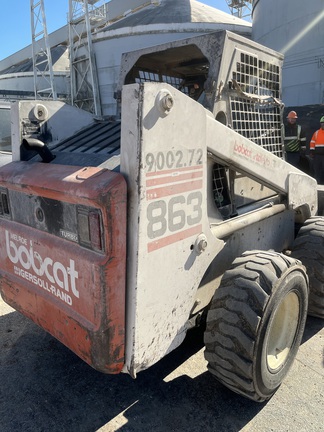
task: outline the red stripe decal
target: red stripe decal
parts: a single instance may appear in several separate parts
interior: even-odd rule
[[[157,178],[151,179],[146,181],[146,186],[149,187],[170,183],[174,183],[186,180],[190,180],[196,178],[201,178],[203,174],[202,171],[197,171],[199,172],[195,172],[177,175]]]
[[[202,187],[202,180],[198,180],[194,181],[167,186],[159,188],[151,189],[147,190],[146,195],[147,200],[151,200],[160,198],[176,194],[178,194],[194,190],[201,189]]]
[[[181,172],[197,170],[202,170],[204,166],[200,165],[195,165],[197,166],[186,167],[174,169],[158,171],[150,172],[146,173],[146,177],[151,177],[165,175],[169,175],[173,173],[177,173]]]
[[[152,242],[147,244],[148,253],[152,252],[158,249],[165,247],[169,245],[185,239],[192,236],[200,234],[202,231],[202,225],[198,225],[198,226],[193,227],[169,236],[167,236],[161,239]]]

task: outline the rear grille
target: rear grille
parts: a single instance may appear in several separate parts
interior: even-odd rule
[[[120,154],[120,144],[121,124],[117,120],[116,122],[108,122],[96,123],[82,130],[72,137],[67,139],[52,147],[51,150],[56,153],[63,152],[98,155],[111,156]]]

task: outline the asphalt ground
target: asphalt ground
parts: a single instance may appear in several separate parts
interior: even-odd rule
[[[309,317],[301,347],[289,375],[276,393],[268,402],[261,404],[250,401],[230,391],[217,382],[207,371],[203,353],[202,332],[198,330],[191,331],[182,346],[148,370],[140,373],[135,381],[127,375],[105,375],[95,371],[48,334],[0,300],[0,432],[92,432],[96,431],[105,432],[117,431],[124,432],[189,432],[235,432],[239,431],[260,432],[266,431],[285,432],[324,432],[324,320]]]

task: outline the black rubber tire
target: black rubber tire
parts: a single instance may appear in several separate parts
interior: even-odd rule
[[[321,318],[324,318],[324,217],[316,216],[309,219],[304,223],[297,236],[293,245],[291,256],[300,260],[306,268],[309,279],[309,285],[310,289],[308,313],[313,316]]]
[[[287,374],[296,356],[303,334],[307,315],[308,299],[308,279],[304,268],[299,261],[275,252],[251,251],[236,259],[231,268],[225,272],[220,285],[216,291],[208,312],[204,338],[205,346],[205,357],[208,362],[208,369],[219,381],[232,390],[252,400],[260,402],[270,398],[278,388]],[[281,337],[285,340],[283,346],[287,345],[287,349],[278,349]],[[276,354],[271,356],[273,349]]]

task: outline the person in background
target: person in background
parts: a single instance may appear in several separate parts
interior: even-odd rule
[[[320,184],[324,184],[324,115],[320,119],[320,129],[315,131],[310,142],[310,155],[313,160],[314,173],[316,181]]]
[[[296,111],[290,111],[287,116],[287,122],[284,128],[284,148],[286,157],[286,161],[295,167],[300,168],[300,161],[301,155],[304,155],[306,151],[306,137],[305,133],[303,129],[297,122],[298,117]]]

